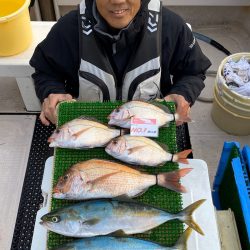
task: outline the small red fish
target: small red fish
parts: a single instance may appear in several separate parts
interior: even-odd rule
[[[160,144],[155,141],[150,139],[146,137],[132,136],[128,135],[124,135],[119,137],[112,139],[106,147],[105,151],[113,157],[130,164],[150,166],[157,166],[164,165],[168,161],[177,162],[181,163],[188,164],[187,156],[193,151],[191,149],[185,150],[176,154],[172,154],[168,152],[168,149],[166,145]]]

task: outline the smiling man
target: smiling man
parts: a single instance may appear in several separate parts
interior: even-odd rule
[[[138,12],[140,8],[141,4],[140,0],[119,1],[100,0],[96,0],[96,5],[97,9],[100,14],[106,21],[110,26],[117,29],[121,29],[127,26],[134,18]]]
[[[139,99],[148,101],[157,98],[176,101],[177,111],[181,116],[187,116],[192,105],[204,87],[205,73],[211,62],[204,56],[191,31],[181,17],[167,9],[159,0],[83,0],[79,6],[78,10],[70,12],[59,20],[54,26],[44,41],[38,45],[30,62],[35,69],[33,76],[35,82],[36,92],[42,103],[42,109],[40,117],[43,124],[56,123],[56,105],[61,101],[76,98],[83,101],[128,100]]]

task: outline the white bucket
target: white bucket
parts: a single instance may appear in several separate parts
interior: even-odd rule
[[[217,72],[216,81],[214,87],[214,99],[211,114],[213,120],[218,127],[232,135],[250,135],[250,98],[241,95],[235,92],[230,90],[227,85],[223,75],[223,67],[228,60],[231,59],[236,62],[243,56],[250,61],[250,53],[236,53],[225,58],[221,63],[219,67]]]

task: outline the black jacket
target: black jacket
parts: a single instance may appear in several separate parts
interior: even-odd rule
[[[162,37],[162,62],[161,91],[164,96],[168,94],[179,94],[185,97],[187,101],[193,104],[204,87],[205,72],[211,64],[207,57],[203,54],[197,42],[194,43],[194,38],[191,31],[181,17],[164,7],[163,6]],[[42,102],[50,93],[70,93],[72,96],[77,97],[79,84],[78,75],[78,71],[80,63],[79,52],[78,18],[77,11],[72,11],[63,17],[53,26],[46,39],[38,45],[30,61],[31,66],[35,68],[35,72],[32,76],[35,82],[35,86],[37,95]],[[136,41],[128,41],[127,47],[122,46],[121,50],[116,54],[114,60],[117,73],[126,62],[132,49],[136,45]],[[107,52],[112,51],[111,46],[112,43],[106,42]],[[137,15],[137,18],[146,18],[142,16]],[[139,39],[137,34],[134,39]],[[132,31],[127,29],[128,34]],[[97,39],[105,39],[103,38],[97,37]]]

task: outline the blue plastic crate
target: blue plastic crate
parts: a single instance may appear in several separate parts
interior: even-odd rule
[[[250,179],[250,147],[247,145],[245,145],[242,151],[242,153],[246,166],[248,172],[248,176]]]
[[[250,150],[249,146],[245,146],[241,152],[239,143],[235,142],[225,142],[222,152],[221,157],[218,168],[213,187],[213,200],[215,205],[217,209],[226,209],[231,208],[234,213],[239,233],[242,249],[246,250],[250,250],[250,189],[249,172]]]
[[[246,229],[246,240],[246,244],[245,242],[246,246],[248,241],[248,249],[250,249],[250,187],[248,175],[243,169],[243,171],[239,171],[242,166],[241,162],[239,158],[236,158],[232,160],[232,165],[234,173],[234,176],[237,187],[239,197],[241,205],[243,217],[244,220],[241,222],[245,225],[240,225],[245,227]]]
[[[237,142],[224,142],[220,160],[217,169],[217,173],[216,173],[213,185],[213,189],[212,194],[213,202],[216,208],[219,210],[221,209],[219,194],[219,189],[224,176],[225,171],[228,165],[228,161],[229,161],[232,149],[236,147],[237,148],[238,148],[240,152],[240,144]]]

